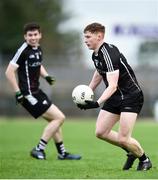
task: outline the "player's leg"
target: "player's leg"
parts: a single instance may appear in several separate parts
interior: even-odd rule
[[[145,154],[144,151],[141,146],[137,140],[131,137],[132,133],[135,123],[137,117],[137,113],[127,112],[122,112],[120,118],[120,124],[119,129],[118,140],[121,146],[125,148],[131,152],[133,157],[138,157],[140,161],[139,166],[137,169],[138,170],[147,170],[151,168],[151,163],[149,159]],[[133,158],[133,162],[132,161],[129,157],[131,156],[128,156],[128,159],[126,160],[131,160],[131,162],[129,161],[129,162],[125,164],[123,169],[126,170],[130,168],[131,168],[134,161],[137,158]],[[125,166],[126,166],[128,167],[125,168]]]
[[[77,160],[81,159],[81,156],[80,155],[76,155],[68,153],[66,150],[63,142],[62,131],[61,127],[58,127],[54,134],[53,132],[51,138],[53,138],[55,144],[58,152],[58,159],[61,160],[67,160],[65,159],[73,160]],[[54,110],[53,114],[54,118],[53,122],[56,119],[62,119],[63,116],[65,120],[65,116],[59,109],[59,108],[54,105]]]
[[[137,157],[140,157],[144,152],[142,148],[139,143],[135,139],[131,137],[134,125],[135,125],[136,117],[137,119],[137,114],[135,113],[126,112],[122,112],[120,117],[119,132],[118,139],[121,146],[124,147],[131,152]]]
[[[53,105],[51,105],[51,106],[42,116],[48,121],[48,125],[46,126],[44,130],[40,141],[36,148],[38,151],[38,149],[44,151],[45,148],[48,142],[52,137],[54,141],[58,152],[58,159],[63,160],[67,159],[72,160],[77,160],[81,159],[81,157],[80,155],[76,155],[68,153],[65,149],[63,141],[62,132],[61,128],[60,127],[62,124],[65,118],[65,115],[61,112],[57,106]]]
[[[115,114],[112,113],[105,110],[101,110],[98,116],[96,124],[96,137],[103,140],[108,142],[117,146],[121,146],[120,145],[118,142],[118,133],[110,129],[112,129],[112,128],[116,123],[119,119],[119,115]]]
[[[61,127],[60,127],[53,136],[53,139],[57,149],[58,153],[58,159],[61,160],[77,160],[81,159],[81,156],[79,155],[69,153],[65,148],[63,141],[62,132],[62,131]]]
[[[131,137],[132,132],[137,116],[137,114],[135,113],[133,113],[134,119],[129,120],[131,119],[130,118],[124,123],[121,117],[120,121],[120,125],[119,132],[123,130],[124,132],[125,134],[126,132],[126,137],[127,139]],[[128,150],[127,153],[127,159],[123,167],[123,170],[129,170],[132,166],[134,162],[137,158],[137,156],[136,156]],[[133,138],[133,140],[137,145],[137,147],[141,147],[140,146]],[[131,128],[128,128],[127,129],[126,124],[127,124],[129,125],[127,126]],[[121,136],[120,134],[119,137],[120,138],[119,141],[121,141],[120,135]],[[125,146],[122,147],[126,149],[128,148],[125,148]],[[124,131],[123,128],[126,128]],[[123,115],[123,114],[124,113],[120,114]],[[142,147],[141,150],[142,152]]]
[[[48,109],[42,116],[44,118],[48,121],[48,125],[45,128],[42,135],[40,140],[38,144],[31,152],[31,156],[38,159],[46,159],[44,151],[48,142],[58,130],[64,121],[65,117],[63,113],[54,105],[52,104]]]
[[[114,125],[118,120],[119,119],[119,115],[111,113],[107,111],[103,110],[101,110],[98,117],[96,125],[96,136],[101,139],[106,141],[114,145],[121,147],[126,151],[129,152],[126,148],[121,146],[118,140],[118,132],[111,130]],[[132,165],[135,159],[136,159],[135,156],[132,155],[132,157],[130,156],[124,166],[124,168],[128,169],[133,166]]]
[[[42,139],[43,139],[48,142],[59,129],[60,127],[63,123],[64,122],[65,116],[58,108],[58,107],[53,104],[52,104],[48,110],[41,116],[48,121],[48,125],[45,128],[42,135]]]

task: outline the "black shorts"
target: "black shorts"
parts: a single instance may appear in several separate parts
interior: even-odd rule
[[[46,94],[41,90],[40,90],[36,93],[31,94],[36,98],[38,102],[34,105],[33,105],[26,99],[24,99],[24,101],[22,105],[34,118],[37,118],[47,111],[49,107],[50,107],[52,103],[51,102],[48,98]]]
[[[122,112],[131,112],[139,114],[141,110],[143,105],[144,99],[142,91],[137,93],[124,96],[123,100],[121,97],[122,96],[117,95],[111,96],[104,104],[102,108],[102,110],[105,110],[112,113],[116,114],[120,114]]]

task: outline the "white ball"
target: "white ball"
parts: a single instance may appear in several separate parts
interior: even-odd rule
[[[85,85],[79,85],[75,87],[72,92],[72,99],[75,104],[86,104],[85,101],[86,100],[93,101],[94,95],[93,91],[92,90],[89,86]]]

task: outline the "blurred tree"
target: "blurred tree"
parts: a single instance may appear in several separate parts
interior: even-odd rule
[[[69,32],[59,31],[59,26],[64,22],[70,18],[70,14],[65,13],[63,10],[63,5],[64,5],[62,0],[33,0],[29,1],[23,0],[0,0],[0,39],[0,51],[2,55],[11,54],[20,46],[23,39],[23,25],[28,22],[38,22],[41,26],[43,35],[42,46],[45,52],[49,54],[50,53],[57,57],[61,57],[58,60],[62,57],[69,59],[69,54],[73,52],[77,54],[80,50],[79,45],[79,36],[77,32]]]

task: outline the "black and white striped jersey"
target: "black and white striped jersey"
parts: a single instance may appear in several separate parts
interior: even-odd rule
[[[19,87],[21,91],[24,95],[32,94],[34,92],[38,91],[39,87],[40,68],[41,66],[42,56],[42,52],[40,46],[36,48],[33,47],[24,42],[20,48],[18,49],[10,63],[18,67],[17,73],[18,71],[18,77]]]
[[[115,46],[104,42],[99,49],[98,53],[97,54],[93,53],[92,55],[92,59],[96,68],[99,73],[103,78],[105,85],[108,86],[106,75],[107,72],[112,72],[116,70],[119,70],[119,74],[118,87],[116,92],[115,93],[115,94],[119,94],[123,97],[125,95],[132,94],[141,91],[141,90],[138,83],[134,73],[123,54],[119,52],[118,48]]]

